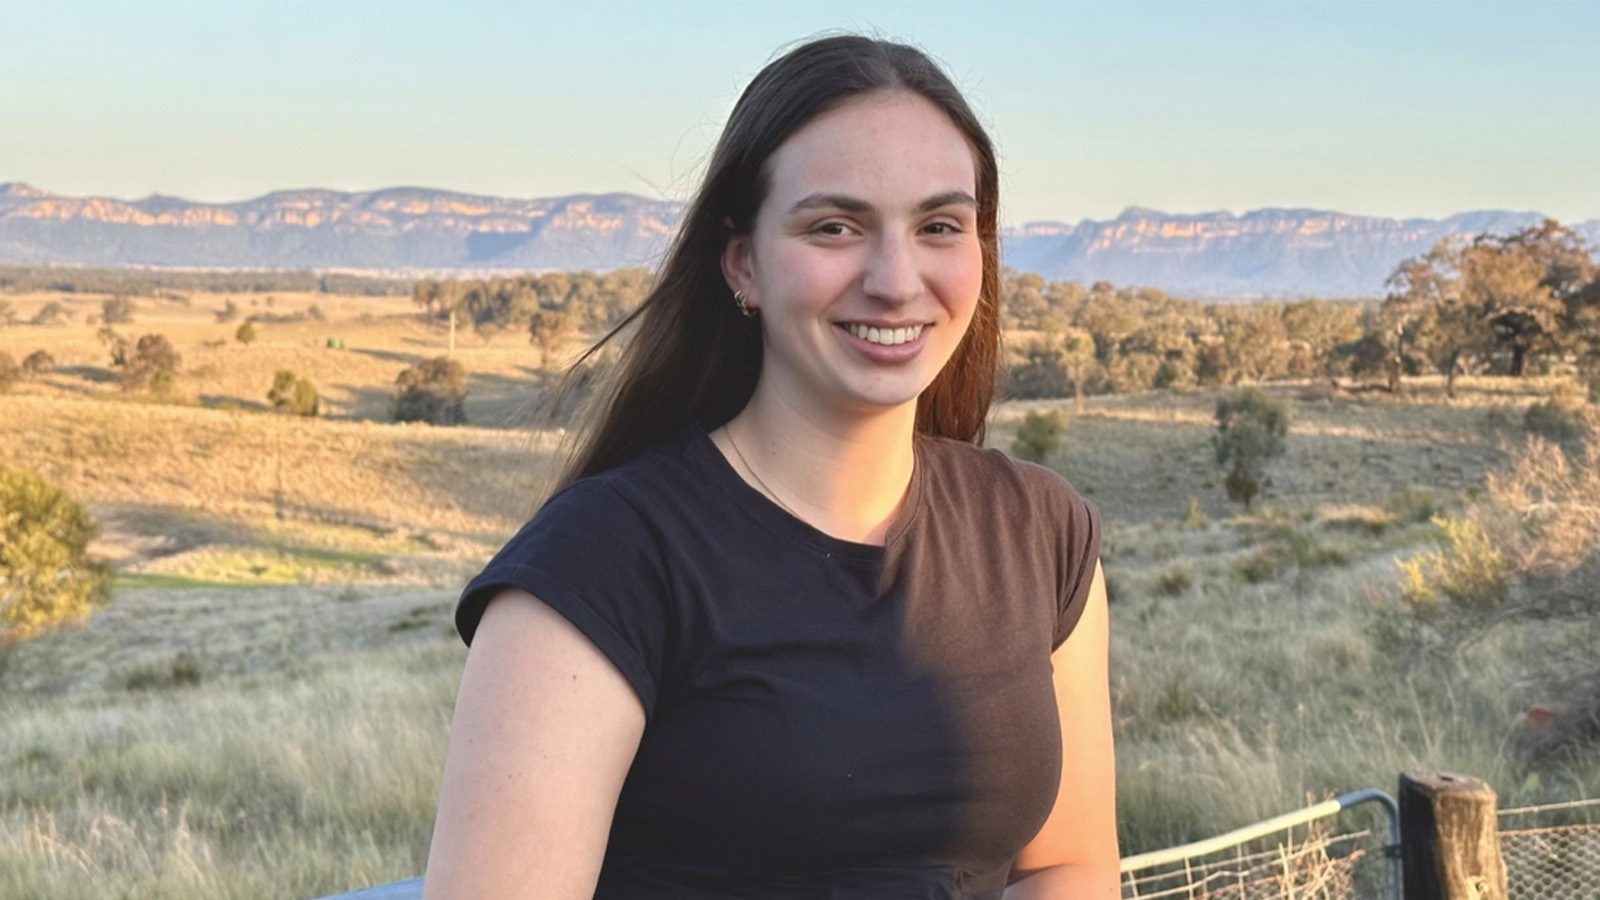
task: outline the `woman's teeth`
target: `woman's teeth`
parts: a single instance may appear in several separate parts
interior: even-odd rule
[[[855,336],[872,343],[890,346],[906,343],[917,339],[921,332],[923,325],[918,325],[892,329],[883,329],[852,323],[844,326]]]

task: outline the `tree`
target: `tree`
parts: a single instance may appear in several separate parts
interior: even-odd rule
[[[1016,434],[1011,450],[1014,457],[1041,464],[1059,449],[1060,437],[1066,426],[1065,420],[1057,410],[1046,413],[1031,410],[1026,415]]]
[[[123,389],[129,391],[138,390],[148,386],[157,393],[163,393],[170,388],[181,363],[181,357],[164,336],[159,334],[149,334],[142,336],[129,352],[126,341],[113,333],[113,362],[123,368],[117,379]]]
[[[1289,417],[1288,408],[1282,400],[1258,388],[1246,388],[1218,397],[1215,414],[1218,432],[1214,440],[1218,464],[1230,467],[1224,482],[1230,500],[1243,503],[1248,509],[1265,482],[1265,470],[1268,463],[1285,452]]]
[[[246,347],[257,339],[257,332],[252,322],[246,321],[239,326],[235,332],[235,340]]]
[[[1408,366],[1422,369],[1428,366],[1446,375],[1446,394],[1453,399],[1455,378],[1475,358],[1487,352],[1488,338],[1483,307],[1463,290],[1463,259],[1467,249],[1454,238],[1443,239],[1423,257],[1403,261],[1387,281],[1390,291],[1377,314],[1380,325],[1376,336],[1386,340],[1391,359],[1387,373],[1392,391],[1398,389],[1399,377]]]
[[[133,305],[126,296],[118,295],[107,299],[101,303],[102,312],[101,321],[106,324],[124,324],[131,323],[133,319]]]
[[[466,424],[464,402],[467,395],[467,377],[464,367],[458,362],[448,357],[439,357],[423,361],[401,372],[396,381],[397,391],[392,403],[392,416],[396,422],[422,421],[438,425]]]
[[[318,415],[320,403],[318,393],[314,385],[308,380],[298,376],[290,370],[278,370],[275,375],[273,385],[267,396],[277,412],[306,417],[314,417]]]
[[[575,324],[571,315],[562,311],[541,308],[531,313],[529,320],[530,341],[540,348],[540,368],[548,366],[550,359],[575,329]]]
[[[47,374],[52,371],[55,365],[55,360],[47,351],[40,349],[30,354],[23,360],[22,365],[23,372],[31,377]]]
[[[48,627],[86,617],[93,607],[106,603],[110,596],[110,577],[106,565],[90,559],[85,550],[99,530],[82,505],[71,500],[61,490],[26,472],[0,466],[0,646],[28,639]]]
[[[58,301],[49,301],[35,314],[29,323],[35,326],[47,326],[63,324],[70,318],[68,313],[64,306]]]

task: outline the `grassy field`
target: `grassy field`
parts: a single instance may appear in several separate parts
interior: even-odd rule
[[[40,348],[56,357],[55,372],[0,396],[0,461],[43,475],[89,505],[104,528],[94,549],[116,569],[115,602],[81,625],[49,634],[0,654],[0,897],[302,898],[417,874],[423,867],[454,690],[465,653],[448,622],[455,591],[529,513],[557,437],[514,429],[544,378],[524,337],[459,335],[457,356],[471,372],[470,427],[447,429],[387,424],[388,391],[401,368],[444,350],[445,332],[419,321],[405,299],[196,295],[184,303],[142,298],[124,334],[166,333],[185,359],[175,402],[149,403],[118,391],[90,317],[103,297],[12,296],[22,319],[53,299],[75,316],[67,326],[0,328],[0,349],[19,359]],[[1070,401],[1006,405],[996,410],[990,442],[1004,447],[1027,409],[1059,407],[1071,418],[1061,449],[1050,461],[1100,506],[1108,526],[1104,557],[1113,599],[1113,673],[1123,848],[1130,853],[1208,835],[1357,787],[1391,788],[1402,769],[1445,769],[1488,778],[1507,804],[1600,794],[1600,762],[1534,760],[1518,751],[1523,709],[1541,700],[1527,664],[1583,639],[1552,623],[1511,623],[1455,655],[1430,659],[1400,652],[1383,625],[1398,592],[1395,560],[1435,543],[1431,514],[1455,508],[1513,453],[1525,407],[1561,388],[1555,381],[1466,380],[1456,401],[1425,380],[1400,397],[1275,386],[1294,405],[1289,450],[1251,511],[1227,503],[1212,450],[1212,392],[1092,398],[1080,414]],[[325,418],[305,421],[266,413],[265,394],[280,367],[310,378],[326,398]],[[258,325],[259,340],[244,347],[215,315],[229,299],[242,311],[289,315],[317,303],[325,319]]]

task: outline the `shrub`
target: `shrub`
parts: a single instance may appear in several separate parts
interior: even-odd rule
[[[1572,441],[1581,437],[1585,429],[1585,412],[1580,404],[1558,398],[1531,405],[1524,414],[1524,428],[1530,433],[1560,443]]]
[[[148,334],[141,337],[130,352],[125,340],[113,334],[113,362],[123,368],[117,379],[123,389],[130,391],[148,387],[155,393],[162,394],[169,392],[175,381],[176,373],[181,363],[181,358],[168,340],[161,334]]]
[[[1173,597],[1186,593],[1193,585],[1193,576],[1186,564],[1178,563],[1160,573],[1157,582],[1157,588],[1160,593],[1166,596]]]
[[[126,297],[118,295],[103,301],[101,305],[102,312],[101,321],[106,324],[125,324],[133,322],[133,306],[130,300]]]
[[[55,365],[54,359],[47,351],[40,349],[28,355],[22,362],[22,369],[25,374],[31,377],[47,374],[52,371]]]
[[[1180,520],[1185,527],[1197,529],[1205,527],[1208,523],[1208,519],[1197,496],[1189,494],[1185,510]]]
[[[216,321],[220,324],[225,324],[230,323],[238,318],[239,312],[239,308],[236,302],[232,298],[225,301],[223,308],[215,313]]]
[[[252,322],[246,321],[239,326],[235,333],[235,337],[236,341],[243,345],[247,346],[255,341],[257,337],[257,332]]]
[[[467,377],[464,367],[458,362],[448,357],[439,357],[426,360],[401,372],[396,381],[397,390],[392,403],[392,416],[395,422],[421,421],[437,425],[466,424],[464,402],[467,395]]]
[[[11,356],[3,351],[0,351],[0,392],[6,391],[21,378],[22,370]]]
[[[86,547],[99,530],[85,509],[54,486],[26,472],[0,466],[0,645],[28,639],[46,628],[86,617],[93,607],[109,601],[110,580],[108,568],[87,556]]]
[[[277,412],[308,417],[315,417],[319,411],[319,397],[316,389],[310,381],[288,370],[279,370],[275,375],[273,385],[267,396]]]
[[[1214,443],[1218,464],[1230,466],[1224,484],[1230,499],[1249,506],[1262,487],[1268,462],[1284,453],[1290,416],[1287,405],[1280,399],[1258,388],[1246,388],[1219,397],[1216,407],[1217,434]]]
[[[70,316],[64,306],[59,301],[49,301],[40,309],[30,321],[33,326],[46,326],[62,324],[69,320]]]
[[[0,326],[8,326],[16,324],[18,318],[13,303],[9,301],[0,300]]]
[[[1042,463],[1059,449],[1060,437],[1065,428],[1065,420],[1058,411],[1043,413],[1031,411],[1026,414],[1023,422],[1019,427],[1011,449],[1013,456],[1036,463]]]
[[[1467,609],[1484,609],[1498,606],[1506,599],[1508,570],[1505,559],[1481,522],[1471,517],[1437,517],[1433,520],[1443,533],[1443,546],[1440,550],[1421,553],[1398,563],[1402,573],[1401,596],[1412,605],[1433,606],[1446,599]]]

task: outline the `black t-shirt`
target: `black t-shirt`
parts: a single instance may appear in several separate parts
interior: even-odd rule
[[[837,540],[790,515],[740,478],[700,426],[694,424],[679,437],[557,493],[467,587],[456,611],[458,629],[469,644],[487,601],[506,586],[524,589],[565,616],[610,659],[638,693],[648,716],[641,743],[620,794],[597,890],[598,900],[645,898],[999,898],[1015,856],[1043,825],[1057,792],[1061,749],[1049,658],[1083,611],[1098,552],[1099,514],[1066,481],[1048,469],[955,441],[917,437],[910,492],[882,547]]]

